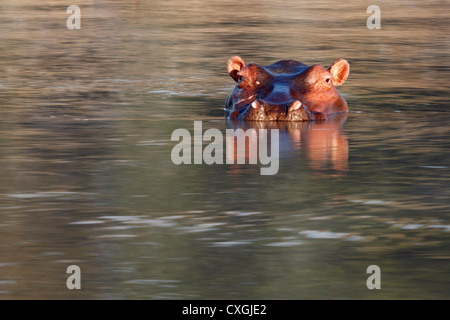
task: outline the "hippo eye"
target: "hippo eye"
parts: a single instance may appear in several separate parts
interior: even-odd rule
[[[332,79],[330,78],[326,78],[325,81],[327,84],[331,84],[332,83]]]

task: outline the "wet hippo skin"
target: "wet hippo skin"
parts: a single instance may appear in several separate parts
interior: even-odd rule
[[[349,74],[350,68],[349,63],[343,59],[337,60],[327,69],[318,64],[309,66],[295,60],[282,60],[264,67],[254,63],[246,64],[242,58],[237,55],[228,60],[228,73],[237,83],[231,94],[227,99],[225,107],[225,114],[227,119],[236,120],[261,121],[303,121],[326,120],[329,115],[347,112],[347,104],[335,87],[344,83]]]

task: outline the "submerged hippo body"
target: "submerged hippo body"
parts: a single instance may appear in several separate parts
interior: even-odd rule
[[[335,62],[327,69],[318,64],[309,66],[295,60],[283,60],[264,67],[254,63],[246,65],[243,59],[238,56],[234,56],[228,60],[228,71],[230,75],[237,83],[233,91],[226,101],[225,112],[227,119],[266,121],[274,120],[283,121],[306,121],[327,119],[328,115],[347,112],[347,104],[335,87],[341,85],[348,78],[350,66],[346,60],[340,59]]]

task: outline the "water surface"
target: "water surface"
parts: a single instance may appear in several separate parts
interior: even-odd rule
[[[382,11],[381,30],[369,30],[366,26],[368,4],[353,0],[340,5],[330,1],[192,1],[188,3],[180,1],[78,1],[82,14],[81,30],[66,29],[66,7],[53,0],[40,4],[30,0],[4,1],[0,5],[0,180],[0,299],[226,299],[448,299],[450,295],[450,215],[449,208],[450,186],[449,45],[446,1],[433,1],[433,6],[421,1],[378,2]],[[260,165],[173,165],[171,133],[179,127],[193,132],[194,121],[202,121],[204,131],[213,127],[223,132],[232,126],[223,119],[224,102],[234,85],[226,70],[226,60],[234,54],[264,65],[283,59],[296,59],[308,64],[320,63],[327,66],[339,58],[346,58],[352,67],[349,79],[339,90],[349,103],[349,115],[343,122],[276,124],[246,123],[243,128],[280,129],[280,161],[277,175],[261,176]],[[66,267],[78,264],[82,273],[82,290],[71,291],[66,288]],[[372,264],[381,267],[381,290],[368,290],[366,268]]]

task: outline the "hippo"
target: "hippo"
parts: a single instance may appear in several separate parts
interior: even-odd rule
[[[347,103],[341,96],[335,87],[344,83],[349,74],[350,68],[349,63],[344,59],[337,60],[327,69],[321,65],[317,64],[310,66],[294,60],[282,60],[264,67],[254,63],[246,64],[240,56],[233,56],[228,61],[228,73],[237,83],[231,94],[226,100],[225,109],[226,118],[232,120],[259,121],[304,121],[325,120],[331,115],[336,114],[347,113]]]

